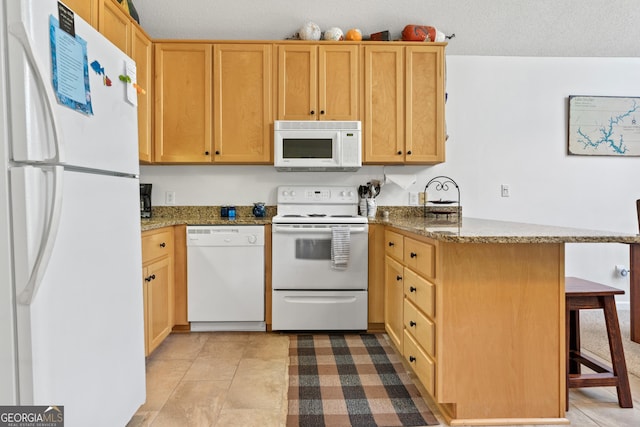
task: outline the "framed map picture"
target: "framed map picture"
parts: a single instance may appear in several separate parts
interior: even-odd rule
[[[580,155],[615,156],[640,156],[640,97],[577,96],[569,96],[569,154]]]

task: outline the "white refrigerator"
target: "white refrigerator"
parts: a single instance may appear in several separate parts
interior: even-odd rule
[[[59,7],[57,0],[4,0],[0,7],[0,230],[0,405],[63,405],[65,426],[125,426],[145,399],[145,368],[137,136],[137,110],[133,85],[135,79],[134,62],[80,18]]]

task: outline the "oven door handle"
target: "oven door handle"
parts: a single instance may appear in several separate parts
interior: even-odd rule
[[[330,234],[332,230],[331,226],[327,227],[295,227],[279,225],[273,225],[273,233],[301,234]],[[350,233],[353,234],[365,233],[369,231],[367,226],[350,226]]]

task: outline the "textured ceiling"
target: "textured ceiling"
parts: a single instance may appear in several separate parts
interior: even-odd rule
[[[361,29],[364,35],[387,29],[397,39],[406,24],[433,25],[446,34],[455,33],[456,37],[450,41],[447,52],[451,54],[525,56],[640,56],[640,8],[635,0],[361,0],[180,0],[133,0],[144,28],[154,38],[267,40],[283,39],[292,35],[307,21],[314,21],[324,30],[335,25],[345,30],[356,27]]]

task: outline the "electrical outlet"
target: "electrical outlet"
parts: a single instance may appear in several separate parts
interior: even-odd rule
[[[508,185],[504,184],[502,184],[501,187],[501,197],[510,197],[510,190]]]
[[[168,205],[175,205],[175,191],[166,191],[165,194],[165,203]]]
[[[423,205],[425,204],[426,196],[426,192],[419,192],[418,195],[419,198],[418,203],[419,205]]]
[[[409,195],[409,204],[410,206],[414,206],[418,205],[419,202],[418,193],[414,192],[410,192]]]

